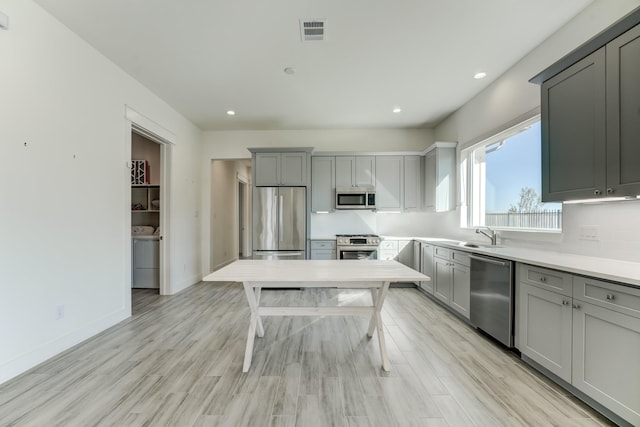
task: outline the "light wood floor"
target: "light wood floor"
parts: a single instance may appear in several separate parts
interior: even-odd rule
[[[376,335],[371,341],[366,339],[368,319],[354,317],[298,318],[265,318],[266,336],[256,340],[253,363],[248,374],[241,373],[249,310],[240,284],[201,283],[169,298],[147,291],[134,291],[134,316],[0,387],[0,425],[53,426],[131,425],[176,426],[587,426],[609,425],[607,420],[523,364],[515,355],[499,348],[413,288],[395,288],[390,290],[383,312],[392,369],[390,373],[381,372]],[[308,290],[300,291],[263,291],[264,302],[301,299],[307,304],[355,304],[371,295],[366,291]]]

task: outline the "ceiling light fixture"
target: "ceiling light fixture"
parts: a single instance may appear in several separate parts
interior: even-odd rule
[[[402,110],[402,109],[398,107],[394,107],[392,111],[393,113],[397,113],[396,114],[401,112]]]
[[[228,110],[227,112],[226,110],[226,114],[230,116],[235,116],[236,112],[233,110]]]
[[[479,72],[473,75],[474,79],[481,79],[485,78],[487,74],[484,72]]]

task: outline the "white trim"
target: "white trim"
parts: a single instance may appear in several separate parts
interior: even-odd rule
[[[125,105],[125,155],[127,167],[130,163],[132,142],[131,134],[134,132],[160,145],[160,198],[161,202],[160,225],[161,240],[160,245],[160,285],[159,294],[164,295],[170,295],[178,291],[171,282],[170,265],[170,250],[171,246],[170,231],[170,225],[171,163],[172,146],[175,145],[176,135],[152,120]],[[125,265],[125,279],[124,283],[128,284],[128,289],[125,289],[125,300],[130,308],[131,303],[132,265],[131,237],[130,233],[131,227],[130,190],[131,192],[130,172],[127,168],[125,183],[125,200],[123,204],[125,208]]]
[[[138,112],[129,106],[125,104],[125,118],[132,123],[132,130],[135,129],[138,133],[155,141],[164,143],[175,144],[176,136],[174,133],[151,119]]]
[[[129,317],[130,317],[130,304],[106,316],[68,334],[36,347],[25,353],[21,354],[0,366],[0,384],[11,379],[43,362],[104,331]]]
[[[539,106],[517,117],[501,126],[463,143],[459,143],[459,150],[461,151],[466,150],[475,145],[491,139],[496,136],[508,131],[508,130],[516,127],[525,122],[541,115],[541,110]]]
[[[540,109],[536,108],[503,126],[493,134],[467,143],[460,149],[458,178],[460,183],[459,190],[465,193],[460,195],[460,207],[461,212],[459,226],[464,229],[480,227],[484,225],[485,203],[485,187],[486,183],[484,179],[477,179],[478,176],[485,176],[485,170],[484,151],[478,152],[481,148],[507,139],[527,130],[527,127],[541,121]],[[490,226],[495,230],[519,233],[546,233],[555,234],[562,233],[562,224],[560,229],[550,229],[518,228]]]

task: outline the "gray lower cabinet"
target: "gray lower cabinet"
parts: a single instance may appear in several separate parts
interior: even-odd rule
[[[574,276],[573,285],[573,348],[572,385],[633,425],[640,425],[640,289],[623,286],[590,278]]]
[[[397,260],[404,265],[417,270],[416,266],[414,262],[413,245],[412,241],[403,239],[398,241],[398,255]]]
[[[383,260],[396,260],[399,252],[398,247],[398,240],[390,239],[385,239],[380,242],[378,249],[378,259]]]
[[[640,425],[640,300],[640,289],[534,266],[517,264],[518,321],[518,344],[524,360],[530,359],[593,399],[619,417],[634,425]]]
[[[571,382],[572,320],[572,313],[571,298],[554,292],[524,283],[521,283],[518,289],[519,301],[519,344],[521,353],[542,366],[566,382]]]
[[[421,262],[420,267],[420,272],[430,277],[431,279],[430,281],[426,281],[420,282],[420,287],[426,292],[433,295],[434,291],[434,285],[435,281],[434,272],[434,266],[433,245],[426,243],[420,243]]]
[[[434,296],[449,306],[464,317],[468,319],[470,315],[469,311],[470,305],[470,260],[469,255],[465,252],[457,251],[446,248],[435,246],[434,249],[433,264],[434,268],[433,276]]]
[[[378,248],[378,259],[383,260],[395,260],[411,268],[415,268],[414,261],[412,240],[404,239],[384,239],[380,244]]]
[[[315,260],[331,260],[337,258],[336,247],[336,240],[312,240],[310,245],[311,253],[310,259]]]
[[[311,212],[331,212],[335,210],[335,189],[336,185],[335,174],[335,157],[331,156],[315,156],[311,158],[312,177],[311,186]]]
[[[420,272],[422,271],[421,264],[422,264],[421,257],[421,244],[418,240],[414,240],[410,242],[413,248],[412,250],[413,262],[413,268],[418,271]]]

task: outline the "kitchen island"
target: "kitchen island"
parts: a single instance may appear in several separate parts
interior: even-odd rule
[[[242,282],[251,313],[243,367],[243,372],[248,372],[251,362],[256,331],[259,337],[264,337],[264,328],[261,318],[265,316],[324,316],[331,315],[354,316],[372,316],[367,334],[370,339],[377,329],[383,370],[390,371],[390,365],[386,349],[382,320],[380,314],[390,282],[401,281],[429,281],[429,277],[395,261],[361,260],[238,260],[206,276],[203,281]],[[304,307],[284,307],[260,306],[260,294],[263,287],[284,289],[299,288],[325,288],[370,289],[372,297],[372,304],[368,306]]]

